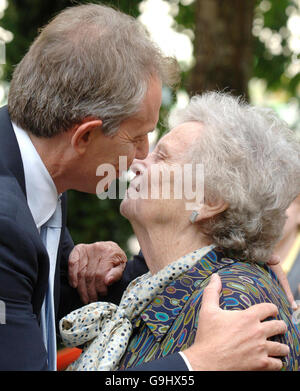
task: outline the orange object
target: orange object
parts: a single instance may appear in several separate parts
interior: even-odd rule
[[[64,349],[60,349],[57,353],[57,371],[62,371],[64,370],[73,362],[79,357],[82,351],[81,349],[75,348],[62,348]]]

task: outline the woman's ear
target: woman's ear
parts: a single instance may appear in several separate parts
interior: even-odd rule
[[[98,119],[85,119],[82,123],[74,128],[73,132],[74,132],[71,139],[71,143],[72,147],[76,150],[77,153],[81,155],[84,154],[89,146],[95,135],[95,131],[99,131],[99,129],[102,125],[102,121]]]
[[[229,205],[229,204],[221,199],[218,200],[211,203],[206,202],[202,204],[197,208],[195,210],[196,213],[194,213],[193,222],[199,222],[203,220],[211,218],[221,213],[227,209]]]

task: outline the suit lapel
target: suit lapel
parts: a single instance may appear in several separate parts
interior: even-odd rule
[[[7,106],[5,106],[0,109],[0,137],[1,141],[0,146],[0,158],[3,164],[13,175],[17,180],[23,192],[26,197],[26,192],[24,172],[23,164],[19,148],[17,141],[11,122],[7,108]]]

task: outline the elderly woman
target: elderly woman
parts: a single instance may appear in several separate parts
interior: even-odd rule
[[[118,307],[108,303],[93,303],[68,315],[60,323],[62,337],[65,343],[73,346],[83,345],[83,354],[69,369],[76,370],[109,370],[130,368],[181,350],[191,345],[194,341],[203,291],[213,273],[218,273],[222,281],[221,308],[239,310],[261,302],[272,302],[279,307],[279,318],[286,322],[288,329],[284,336],[275,338],[289,345],[290,353],[283,367],[288,370],[298,370],[300,361],[299,345],[300,339],[299,332],[287,299],[275,276],[266,264],[281,234],[285,219],[285,212],[291,202],[300,193],[300,148],[290,132],[271,110],[252,107],[231,96],[220,93],[208,93],[193,98],[187,108],[177,113],[171,120],[173,129],[159,141],[154,151],[143,161],[135,161],[133,167],[137,175],[129,187],[127,196],[121,204],[121,213],[130,220],[150,272],[138,278],[129,285]],[[178,197],[178,183],[188,183],[192,178],[197,189],[201,192],[196,182],[201,183],[201,171],[195,169],[204,166],[204,198],[197,193],[182,191]],[[178,176],[182,174],[183,180],[178,182]]]

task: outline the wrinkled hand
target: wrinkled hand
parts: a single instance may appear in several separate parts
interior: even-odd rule
[[[121,278],[126,265],[127,259],[126,255],[122,249],[115,243],[110,241],[98,242],[91,244],[79,244],[74,247],[69,257],[69,282],[71,286],[77,289],[84,304],[87,304],[98,300],[98,294],[103,295],[107,295],[107,287]]]
[[[222,284],[219,276],[216,273],[204,291],[197,332],[194,344],[183,352],[186,356],[194,370],[230,371],[235,370],[280,370],[282,367],[282,360],[276,357],[288,355],[289,351],[289,346],[277,342],[269,341],[266,339],[278,334],[282,334],[286,332],[287,328],[286,324],[280,320],[271,320],[263,322],[266,318],[278,315],[278,309],[274,304],[266,303],[255,305],[245,310],[237,311],[222,310],[219,306],[219,295],[221,291]]]
[[[267,263],[276,275],[280,283],[284,290],[290,304],[295,311],[297,308],[297,303],[296,303],[292,292],[286,275],[282,268],[280,263],[281,261],[279,256],[273,255],[269,261]]]

